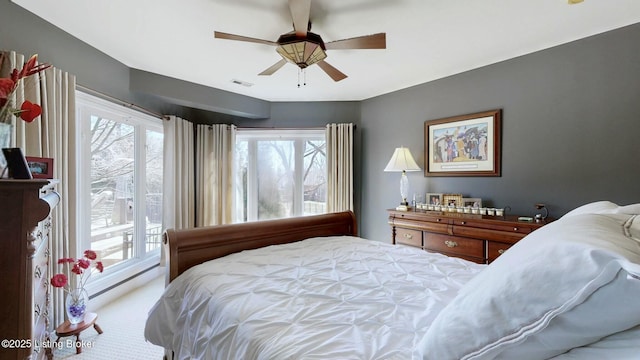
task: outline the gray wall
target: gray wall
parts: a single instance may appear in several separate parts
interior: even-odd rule
[[[640,137],[640,23],[628,27],[393,93],[362,102],[363,178],[362,236],[389,241],[386,209],[399,204],[399,174],[382,172],[395,147],[402,145],[410,148],[419,165],[424,165],[424,121],[499,108],[503,109],[502,176],[495,178],[468,177],[462,178],[424,177],[423,173],[408,173],[412,192],[459,193],[469,197],[479,197],[490,206],[510,206],[516,214],[533,215],[536,211],[532,204],[539,202],[547,203],[552,216],[558,217],[575,207],[591,201],[608,200],[623,204],[640,202],[639,179]]]
[[[396,146],[407,145],[420,165],[424,164],[423,121],[499,108],[503,109],[502,178],[425,178],[422,173],[408,173],[413,192],[461,193],[473,197],[481,197],[486,204],[499,207],[509,205],[515,214],[532,215],[534,202],[548,203],[552,216],[560,216],[570,209],[587,202],[606,199],[623,204],[640,202],[640,191],[636,185],[640,170],[637,164],[640,153],[638,138],[640,126],[640,23],[631,26],[568,44],[360,102],[268,103],[268,118],[254,119],[235,116],[246,100],[247,113],[265,106],[255,99],[232,98],[226,112],[224,100],[229,96],[211,91],[210,103],[198,107],[196,95],[174,101],[165,94],[142,93],[149,87],[147,83],[132,83],[132,70],[105,54],[85,44],[8,1],[1,1],[0,6],[0,49],[12,49],[27,55],[38,52],[41,59],[76,75],[79,84],[163,114],[174,114],[198,123],[233,123],[242,127],[319,127],[331,122],[352,122],[356,124],[356,211],[360,220],[360,234],[371,239],[388,241],[390,236],[385,209],[396,206],[399,201],[399,174],[382,172]],[[221,112],[208,111],[213,107]]]

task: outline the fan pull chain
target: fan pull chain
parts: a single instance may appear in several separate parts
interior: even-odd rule
[[[306,69],[302,69],[298,68],[298,87],[299,89],[301,87],[300,82],[300,78],[302,73],[303,81],[303,86],[306,86]]]

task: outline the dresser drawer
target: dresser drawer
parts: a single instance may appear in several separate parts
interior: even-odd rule
[[[493,261],[506,251],[508,249],[512,246],[511,244],[501,243],[492,241],[488,241],[487,244],[487,255],[488,261],[489,263]]]
[[[391,216],[389,224],[398,228],[413,229],[446,234],[448,234],[448,228],[449,226],[447,218],[437,217],[425,217],[420,219],[412,218],[416,215],[412,213],[402,214],[399,216]]]
[[[428,233],[424,233],[424,249],[444,253],[461,255],[480,259],[484,259],[484,241],[476,239],[466,238]]]
[[[490,220],[485,221],[472,219],[456,219],[453,221],[453,225],[460,226],[464,226],[476,228],[481,229],[488,229],[509,232],[519,233],[525,235],[533,231],[536,227],[534,224],[526,222],[521,222]]]
[[[402,228],[396,228],[396,234],[395,238],[397,243],[417,247],[422,247],[422,231]]]
[[[464,225],[456,225],[452,227],[452,231],[453,235],[460,236],[469,237],[484,240],[501,242],[514,244],[527,234],[515,231],[509,231],[497,230],[473,227],[466,224]]]

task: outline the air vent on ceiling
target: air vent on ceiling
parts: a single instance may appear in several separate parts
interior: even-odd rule
[[[235,79],[232,79],[231,82],[235,84],[244,86],[246,87],[250,87],[254,85],[254,84],[247,82]]]

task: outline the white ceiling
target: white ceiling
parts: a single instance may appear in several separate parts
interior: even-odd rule
[[[298,87],[298,71],[296,66],[288,64],[271,76],[256,75],[281,59],[272,46],[213,38],[214,30],[273,41],[281,34],[293,30],[287,0],[95,0],[89,1],[67,0],[46,1],[38,0],[12,0],[17,4],[130,67],[269,101],[308,101],[361,100],[398,90],[628,25],[640,22],[640,0],[588,0],[576,5],[568,5],[565,0],[312,0],[311,15],[312,31],[322,36],[325,42],[382,32],[387,33],[387,50],[329,50],[326,61],[349,76],[344,81],[334,82],[315,64],[306,70],[306,86]],[[233,79],[254,84],[250,87],[234,84]]]

